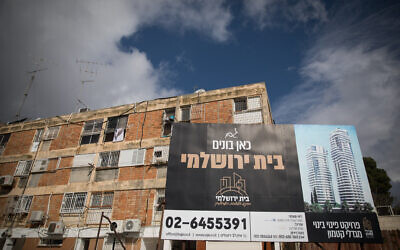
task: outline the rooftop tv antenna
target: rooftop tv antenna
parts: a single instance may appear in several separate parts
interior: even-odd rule
[[[23,99],[21,104],[17,112],[16,116],[17,120],[21,118],[20,117],[21,111],[29,93],[31,87],[35,79],[36,74],[39,72],[47,70],[49,68],[41,68],[41,63],[45,61],[45,59],[41,58],[40,58],[39,62],[34,63],[35,66],[39,66],[38,69],[37,69],[30,71],[26,72],[31,75],[30,80],[26,89],[24,93]]]
[[[84,85],[87,83],[93,83],[95,82],[95,78],[98,74],[99,72],[98,70],[99,66],[104,66],[104,64],[99,62],[84,60],[77,59],[76,62],[79,66],[79,69],[81,77],[80,82]]]

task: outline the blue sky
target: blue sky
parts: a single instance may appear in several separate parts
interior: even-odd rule
[[[329,125],[295,125],[296,142],[301,176],[302,182],[303,194],[305,201],[311,202],[311,193],[307,176],[308,176],[307,171],[308,171],[306,155],[308,149],[313,145],[322,146],[328,153],[328,166],[331,172],[335,198],[336,202],[341,204],[337,185],[337,177],[331,155],[330,138],[330,133],[338,128],[346,130],[349,135],[355,160],[356,168],[361,179],[365,201],[374,204],[372,198],[365,169],[362,158],[362,154],[358,140],[356,130],[353,126]]]
[[[224,0],[120,0],[116,1],[98,0],[34,0],[3,0],[0,9],[0,95],[0,122],[13,121],[23,98],[23,94],[32,76],[28,71],[45,69],[37,73],[20,116],[32,119],[72,113],[85,106],[95,109],[169,96],[191,93],[197,88],[209,90],[263,81],[266,82],[274,119],[278,123],[318,124],[347,124],[356,126],[362,152],[376,159],[379,167],[386,169],[392,179],[395,193],[400,197],[400,160],[398,149],[400,145],[400,98],[400,17],[400,3],[394,0],[374,1],[367,0],[335,1],[309,0]]]

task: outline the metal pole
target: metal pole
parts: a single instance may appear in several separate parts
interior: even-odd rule
[[[102,223],[103,215],[104,212],[101,213],[100,223],[98,229],[96,240],[94,249],[97,250],[97,245],[99,237],[101,227]]]
[[[161,205],[162,211],[162,213],[160,225],[159,235],[156,248],[158,250],[160,250],[161,242],[162,229],[162,225],[163,221],[164,213],[165,202],[164,201]]]

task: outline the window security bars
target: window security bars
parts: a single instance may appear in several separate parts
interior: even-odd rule
[[[112,152],[104,152],[100,153],[100,167],[114,167],[118,166],[120,151],[114,151]]]
[[[32,202],[33,196],[27,196],[23,195],[25,196],[20,196],[18,200],[16,207],[15,205],[14,213],[28,213]]]
[[[61,126],[55,126],[53,127],[49,127],[44,134],[44,140],[52,140],[56,138],[58,134],[60,127]]]
[[[32,161],[19,161],[15,172],[14,175],[15,176],[27,176],[29,173],[30,169],[32,165]]]
[[[86,192],[81,192],[79,193],[65,193],[64,195],[60,213],[82,213],[84,209],[86,200],[87,194]]]

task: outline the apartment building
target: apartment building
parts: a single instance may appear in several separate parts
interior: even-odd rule
[[[0,246],[4,249],[43,249],[56,247],[60,249],[93,249],[97,243],[97,249],[123,249],[120,240],[127,249],[156,249],[157,243],[164,249],[205,249],[205,242],[159,241],[159,234],[165,188],[170,137],[173,132],[173,124],[177,122],[204,123],[224,123],[273,124],[265,83],[258,83],[246,85],[209,91],[199,90],[192,94],[146,101],[98,110],[87,111],[43,119],[0,126],[0,236]],[[110,228],[108,218],[116,225],[116,234]]]

